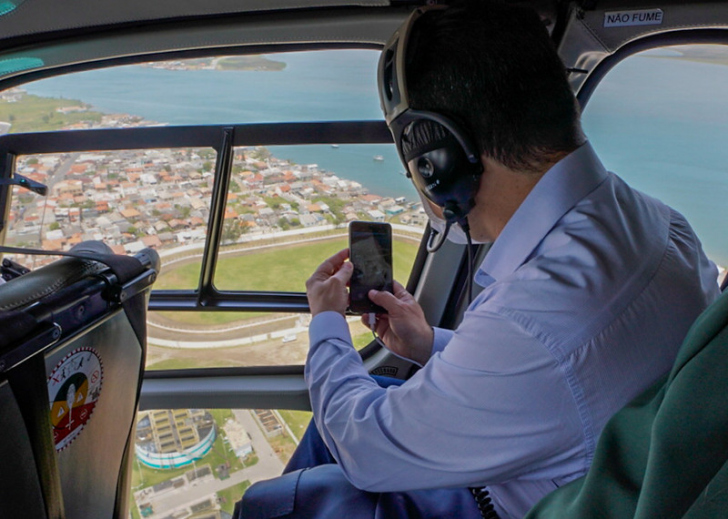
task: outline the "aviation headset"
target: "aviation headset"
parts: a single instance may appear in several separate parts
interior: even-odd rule
[[[470,138],[458,126],[453,120],[439,113],[410,109],[406,80],[406,60],[409,41],[415,22],[425,14],[446,9],[446,5],[431,5],[416,9],[390,39],[383,50],[378,67],[378,84],[381,103],[386,122],[392,134],[400,157],[407,169],[407,176],[412,179],[417,189],[428,199],[442,208],[448,229],[454,223],[459,223],[467,232],[467,214],[472,209],[483,169],[477,149]],[[439,247],[446,236],[446,231],[434,251]]]

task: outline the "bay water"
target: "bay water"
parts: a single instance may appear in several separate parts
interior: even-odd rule
[[[608,169],[624,177],[631,185],[660,199],[684,213],[697,230],[710,257],[722,265],[728,265],[728,240],[722,227],[728,216],[728,99],[724,94],[728,81],[728,66],[676,59],[656,54],[629,58],[613,69],[599,86],[584,111],[584,129]],[[25,86],[29,93],[47,97],[62,97],[84,101],[100,112],[134,114],[156,122],[173,125],[352,120],[382,120],[376,85],[376,64],[380,53],[372,50],[337,50],[333,51],[288,53],[268,57],[287,64],[282,71],[248,70],[175,70],[138,66],[126,66],[48,78]],[[314,163],[342,178],[359,181],[373,193],[417,199],[393,145],[326,145],[318,146],[270,146],[273,155],[300,164]]]

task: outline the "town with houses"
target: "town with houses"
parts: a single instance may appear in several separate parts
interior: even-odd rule
[[[211,149],[177,148],[23,156],[17,159],[15,172],[48,186],[49,193],[45,198],[16,187],[10,212],[6,245],[39,246],[47,250],[67,250],[82,241],[103,239],[116,253],[133,254],[144,248],[166,249],[204,241],[210,208],[216,153]],[[236,148],[232,176],[225,214],[223,244],[233,244],[244,235],[270,236],[276,232],[344,224],[355,219],[395,222],[424,228],[426,218],[420,204],[370,193],[360,184],[321,170],[316,164],[298,165],[272,156],[266,148]],[[140,117],[124,114],[102,115],[100,122],[78,122],[70,128],[118,128],[150,125]],[[67,110],[83,110],[87,108],[74,106]]]

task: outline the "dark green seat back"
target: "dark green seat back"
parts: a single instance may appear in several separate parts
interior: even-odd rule
[[[557,490],[542,500],[526,517],[533,519],[594,518],[663,518],[678,517],[701,518],[728,517],[728,292],[724,294],[700,315],[689,331],[669,375],[664,377],[613,417],[606,426],[599,439],[593,464],[587,475]]]

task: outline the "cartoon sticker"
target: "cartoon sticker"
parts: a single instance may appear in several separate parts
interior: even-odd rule
[[[50,405],[50,410],[54,441],[56,450],[60,451],[67,447],[80,433],[90,418],[100,394],[103,376],[103,367],[98,353],[91,348],[79,348],[66,355],[53,370],[48,379],[48,386]]]

